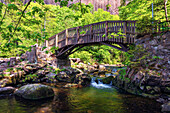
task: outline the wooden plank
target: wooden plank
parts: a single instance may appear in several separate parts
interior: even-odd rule
[[[131,22],[131,31],[133,34],[133,26]]]
[[[123,28],[123,32],[126,36],[127,30],[127,22],[124,22]]]
[[[68,45],[68,30],[67,28],[65,34],[66,32],[66,34],[65,38],[66,36],[65,40],[66,38],[65,42],[66,41],[65,45]]]
[[[107,40],[108,38],[108,22],[106,20],[105,25],[105,39],[103,40]]]
[[[58,47],[58,33],[55,38],[55,47]]]
[[[75,44],[78,44],[79,38],[80,38],[79,27],[76,28],[77,34],[76,40]]]
[[[48,40],[45,40],[45,46],[48,47]]]
[[[93,38],[93,27],[94,26],[90,25],[90,42],[92,42]]]

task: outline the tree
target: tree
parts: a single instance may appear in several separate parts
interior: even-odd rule
[[[164,4],[165,12],[166,21],[168,22],[168,18],[166,5],[168,0],[164,0]]]
[[[132,1],[125,6],[123,6],[119,7],[119,15],[122,20],[140,20],[144,17],[148,17],[148,18],[152,19],[152,6],[153,0],[134,0]],[[165,15],[165,11],[164,4],[163,0],[154,0],[154,19],[157,20],[165,21],[166,20]],[[168,1],[166,5],[167,10],[169,10],[170,8],[170,4]],[[167,16],[168,14],[169,16],[170,12],[167,11]]]
[[[121,0],[120,3],[121,1],[121,6],[126,6],[128,1],[129,2],[132,0]]]

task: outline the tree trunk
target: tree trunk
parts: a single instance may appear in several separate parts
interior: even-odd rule
[[[28,54],[27,58],[30,64],[31,63],[37,63],[37,51],[36,53],[37,49],[36,51],[37,47],[36,46],[32,46],[31,52],[28,53],[27,56]]]
[[[80,1],[81,12],[83,15],[82,7],[81,0]]]
[[[14,66],[16,63],[16,57],[11,57],[10,60],[10,66]]]
[[[164,0],[164,4],[165,12],[166,21],[168,22],[167,10],[166,6],[167,0]]]

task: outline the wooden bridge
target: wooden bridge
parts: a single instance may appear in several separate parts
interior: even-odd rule
[[[107,45],[125,52],[129,50],[128,49],[127,45],[135,43],[135,38],[137,34],[136,31],[136,21],[103,21],[105,22],[100,22],[83,26],[76,27],[68,29],[65,30],[51,37],[50,37],[48,41],[46,41],[46,47],[52,47],[54,46],[59,48],[56,51],[56,57],[60,59],[64,59],[68,57],[71,54],[84,47],[85,46],[100,44]],[[115,37],[110,34],[114,33],[118,33],[119,31],[120,29],[123,34],[122,34],[116,37]],[[116,44],[120,46],[119,47],[114,45],[112,44]],[[157,29],[160,30],[160,27]]]

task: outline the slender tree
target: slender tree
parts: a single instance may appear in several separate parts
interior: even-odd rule
[[[164,4],[165,12],[166,21],[168,22],[168,18],[166,5],[168,0],[164,0]]]

